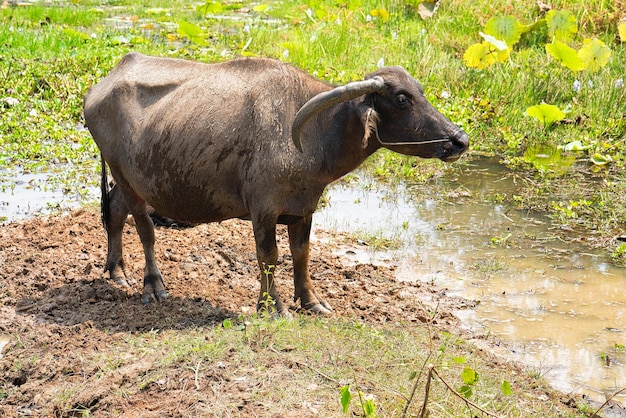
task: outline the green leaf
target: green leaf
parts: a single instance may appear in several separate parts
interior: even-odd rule
[[[597,72],[607,64],[611,55],[611,51],[600,39],[585,39],[583,47],[578,51],[578,55],[586,69],[592,72]]]
[[[257,12],[264,12],[267,10],[268,6],[267,4],[260,4],[253,7],[253,10]]]
[[[202,46],[206,45],[206,39],[204,39],[204,33],[201,28],[192,23],[184,21],[179,21],[178,26],[177,33],[182,36],[188,38],[191,42]]]
[[[622,21],[618,23],[617,27],[619,36],[621,42],[626,42],[626,20],[622,20]]]
[[[519,40],[523,31],[523,26],[515,16],[499,16],[489,19],[485,26],[485,33],[505,42],[510,47],[516,44]]]
[[[513,392],[512,391],[510,382],[509,382],[505,380],[505,381],[502,382],[501,386],[504,396],[508,396],[512,395]]]
[[[350,387],[351,386],[348,385],[344,386],[340,389],[342,410],[345,415],[348,411],[349,407],[352,397],[352,395],[350,391]]]
[[[582,142],[579,140],[575,140],[565,145],[563,148],[564,151],[582,151],[586,149],[588,147],[583,146]]]
[[[461,393],[465,398],[469,398],[473,395],[472,388],[470,385],[464,385],[459,389],[459,393]]]
[[[465,52],[463,56],[463,61],[467,67],[481,69],[487,68],[496,62],[495,51],[496,49],[491,44],[484,42],[471,45]]]
[[[613,162],[612,156],[608,155],[603,155],[599,153],[594,153],[596,154],[592,155],[590,159],[592,163],[598,166],[603,166],[608,164],[609,163]]]
[[[365,416],[371,418],[375,418],[376,416],[376,408],[374,403],[372,399],[367,399],[364,403],[363,405],[363,409]]]
[[[473,369],[469,367],[465,367],[462,373],[461,372],[461,376],[465,384],[470,385],[477,383],[479,374]]]
[[[578,30],[576,17],[568,10],[549,10],[546,15],[546,22],[548,26],[548,32],[550,37],[565,42],[571,41]]]
[[[526,114],[537,119],[545,125],[550,125],[565,118],[564,112],[556,106],[543,103],[539,105],[532,106],[526,109]]]
[[[417,376],[417,371],[412,371],[409,376],[409,381],[414,380]]]
[[[210,14],[217,14],[222,12],[223,10],[223,6],[220,2],[207,1],[206,3],[198,6],[196,10],[201,13],[205,15]]]
[[[561,65],[566,67],[573,71],[579,71],[585,68],[582,60],[578,55],[576,50],[561,42],[555,39],[552,44],[546,44],[546,49],[550,56],[559,61]]]
[[[454,363],[459,364],[464,364],[466,362],[466,358],[464,357],[455,357],[452,359]]]
[[[490,35],[482,32],[479,32],[480,36],[488,43],[492,45],[497,49],[501,51],[508,49],[508,47],[506,42],[498,39],[493,36]]]

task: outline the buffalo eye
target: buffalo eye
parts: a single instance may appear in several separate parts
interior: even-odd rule
[[[398,94],[396,98],[396,104],[403,107],[408,105],[410,104],[410,100],[409,99],[406,95],[402,94]]]

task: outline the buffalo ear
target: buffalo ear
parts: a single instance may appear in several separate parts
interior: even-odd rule
[[[364,135],[362,141],[362,145],[363,149],[367,148],[369,143],[369,139],[372,134],[377,135],[377,124],[380,118],[378,113],[373,107],[368,106],[361,109],[361,121],[363,125],[364,131]]]

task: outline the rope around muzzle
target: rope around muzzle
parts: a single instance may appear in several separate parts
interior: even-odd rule
[[[387,145],[392,146],[402,146],[407,145],[411,146],[420,145],[427,145],[435,143],[442,143],[451,141],[450,137],[446,136],[423,141],[415,142],[386,142],[382,140],[379,135],[378,130],[377,123],[375,122],[370,125],[369,122],[365,124],[371,128],[374,131],[377,141],[383,146]],[[371,100],[371,106],[366,112],[366,120],[370,121],[370,117],[377,121],[377,117],[372,115],[376,113],[374,97],[372,95]]]
[[[377,124],[375,122],[372,128],[375,134],[377,141],[383,146],[389,145],[392,146],[399,146],[408,145],[412,146],[419,145],[426,145],[436,143],[450,142],[448,141],[452,140],[448,137],[435,138],[430,140],[415,142],[386,142],[381,139],[378,132]],[[368,109],[368,113],[376,111],[372,108]],[[366,117],[369,118],[369,115]]]

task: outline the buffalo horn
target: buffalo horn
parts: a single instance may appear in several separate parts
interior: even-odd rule
[[[373,78],[361,81],[353,82],[347,84],[319,94],[312,98],[300,108],[295,117],[292,126],[292,138],[295,145],[302,152],[300,137],[304,126],[314,115],[339,103],[351,100],[362,95],[382,90],[384,86],[384,80],[378,76],[373,77]]]

